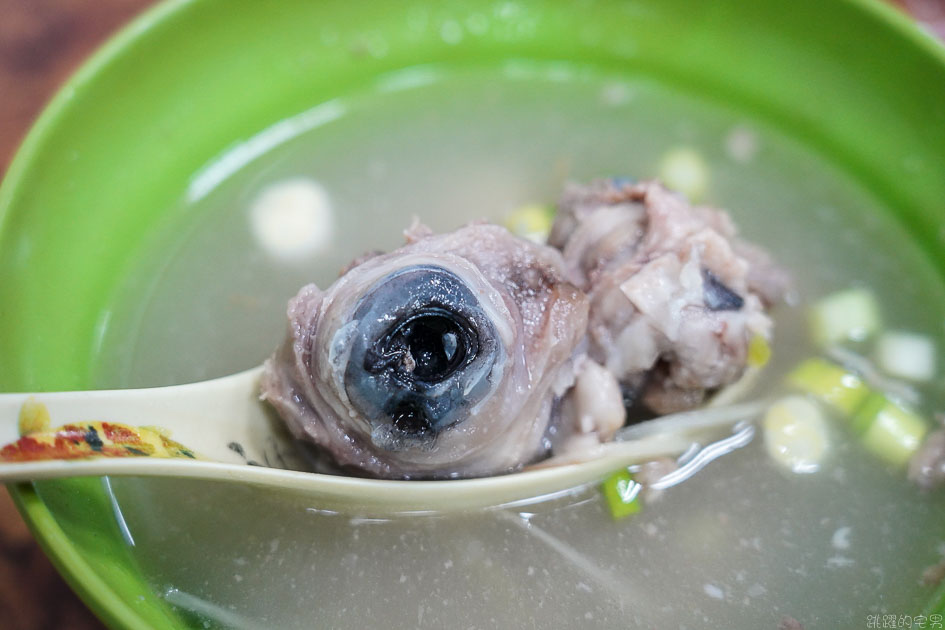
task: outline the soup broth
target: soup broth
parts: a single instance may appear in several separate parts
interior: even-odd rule
[[[729,106],[646,79],[616,76],[566,64],[508,63],[500,68],[412,68],[384,78],[368,90],[316,107],[236,145],[199,173],[118,290],[98,356],[97,387],[163,385],[219,377],[261,363],[284,336],[286,301],[306,282],[328,285],[348,261],[368,250],[395,248],[414,215],[439,232],[481,217],[497,221],[522,204],[554,201],[566,181],[614,175],[657,176],[664,156],[681,148],[695,152],[708,170],[704,201],[730,210],[744,237],[765,247],[797,277],[797,304],[777,307],[772,361],[747,399],[781,391],[785,372],[816,352],[809,343],[802,304],[839,288],[867,285],[880,298],[885,325],[941,338],[945,311],[942,281],[870,191],[818,153],[770,125]],[[869,614],[918,615],[934,590],[919,583],[924,568],[945,556],[943,497],[921,494],[900,471],[888,469],[838,426],[831,426],[831,451],[819,472],[798,476],[772,463],[759,438],[643,504],[642,513],[613,521],[597,487],[580,488],[565,496],[465,514],[391,515],[329,512],[303,496],[207,482],[112,478],[108,483],[130,551],[155,590],[197,628],[407,627],[460,628],[523,627],[776,628],[783,614],[797,618],[808,629],[866,626]],[[252,221],[262,195],[281,183],[302,181],[320,197],[325,235],[303,253],[287,257],[266,248]]]

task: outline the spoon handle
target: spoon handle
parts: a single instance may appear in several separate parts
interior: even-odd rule
[[[21,440],[21,430],[37,438],[18,449],[22,458],[23,447],[41,451],[34,459],[66,459],[115,455],[116,450],[102,447],[104,437],[106,446],[112,443],[102,433],[114,434],[128,429],[154,442],[168,442],[178,449],[172,455],[236,464],[256,463],[282,467],[269,456],[276,452],[281,436],[266,407],[258,398],[258,382],[262,368],[257,367],[234,375],[198,383],[166,387],[101,391],[85,391],[27,394],[0,394],[0,461],[7,460],[18,450],[8,446]],[[121,456],[146,454],[133,447],[124,446]],[[8,480],[0,470],[0,481]],[[17,465],[4,463],[4,469]]]

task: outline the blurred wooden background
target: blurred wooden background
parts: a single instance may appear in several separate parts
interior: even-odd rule
[[[0,0],[0,174],[5,170],[15,150],[32,121],[55,90],[106,37],[154,0]],[[105,630],[103,626],[70,590],[35,543],[5,489],[0,489],[0,630]]]
[[[0,0],[0,156],[0,174],[4,171],[29,125],[60,83],[111,33],[155,0]],[[6,490],[0,491],[0,630],[100,630],[104,628],[68,588],[39,549],[13,505]],[[945,0],[895,0],[935,32],[945,39]]]

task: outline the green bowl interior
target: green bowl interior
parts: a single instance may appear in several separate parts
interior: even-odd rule
[[[130,260],[186,188],[192,175],[231,145],[284,118],[370,83],[379,74],[419,64],[489,64],[509,59],[572,60],[630,75],[645,75],[745,109],[817,149],[862,182],[896,214],[944,276],[945,257],[945,50],[895,11],[872,0],[795,0],[788,8],[782,1],[684,0],[474,2],[470,0],[404,3],[379,0],[368,9],[355,2],[288,0],[278,3],[182,0],[163,3],[128,27],[86,64],[53,101],[23,145],[0,191],[0,390],[39,391],[88,387],[93,359],[108,322],[108,305]],[[187,625],[164,607],[140,576],[128,555],[99,480],[75,480],[44,484],[42,500],[30,484],[10,488],[39,540],[85,601],[111,626],[125,628],[169,628]],[[450,20],[463,24],[473,15],[487,16],[491,27],[454,45],[444,40],[441,27]],[[372,55],[371,44],[379,39],[386,43],[384,55]]]

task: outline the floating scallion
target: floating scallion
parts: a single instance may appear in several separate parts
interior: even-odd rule
[[[780,399],[769,407],[762,422],[765,447],[772,459],[782,466],[796,473],[811,473],[819,470],[821,462],[829,449],[829,434],[823,413],[817,403],[805,397],[793,395]]]
[[[771,357],[772,352],[769,344],[763,335],[755,334],[749,342],[747,358],[747,364],[752,367],[762,367],[767,364]]]
[[[641,508],[639,493],[642,489],[642,485],[634,480],[631,474],[625,469],[616,472],[607,477],[602,485],[602,491],[613,518],[618,520],[639,512]]]
[[[661,157],[659,168],[659,176],[669,189],[681,192],[691,201],[698,202],[703,198],[707,190],[709,182],[709,169],[705,160],[699,152],[689,147],[679,147],[670,150]]]
[[[846,341],[863,341],[877,332],[881,326],[879,307],[873,293],[867,289],[853,288],[837,292],[822,298],[810,306],[809,321],[813,340],[823,348]]]
[[[537,243],[545,243],[550,232],[554,219],[554,208],[538,204],[530,204],[521,207],[508,214],[503,221],[504,226],[515,235],[525,238]]]
[[[936,351],[934,342],[928,337],[914,333],[901,331],[885,331],[878,337],[874,354],[877,366],[884,372],[892,376],[919,382],[931,380],[935,376],[936,366]]]
[[[814,358],[806,360],[796,367],[788,376],[788,383],[820,400],[846,417],[851,416],[860,406],[870,393],[869,387],[858,377],[838,365],[824,359]]]
[[[872,452],[893,465],[902,466],[906,464],[919,447],[929,430],[928,423],[915,412],[879,393],[872,393],[852,419],[852,427],[860,436],[861,442]]]

